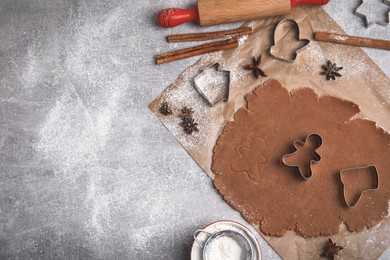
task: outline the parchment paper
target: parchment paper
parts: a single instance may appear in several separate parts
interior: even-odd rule
[[[246,103],[243,96],[267,80],[267,78],[255,79],[250,71],[243,70],[243,66],[251,63],[252,57],[262,54],[262,61],[260,66],[270,78],[278,79],[290,90],[301,87],[312,87],[319,95],[328,94],[352,101],[359,105],[362,111],[358,116],[376,121],[378,126],[390,131],[390,79],[360,48],[329,43],[323,43],[311,41],[309,47],[298,55],[294,63],[287,63],[272,58],[269,54],[269,49],[273,44],[273,33],[278,22],[285,18],[292,18],[298,22],[301,33],[300,37],[312,40],[314,31],[324,31],[344,34],[343,30],[336,23],[322,8],[302,7],[295,9],[290,16],[265,19],[248,22],[242,26],[253,26],[254,32],[237,49],[206,55],[183,72],[176,81],[172,84],[148,106],[206,173],[213,179],[214,175],[211,170],[212,149],[226,121],[232,119],[235,112]],[[346,230],[344,225],[340,226],[340,233],[330,237],[345,248],[339,255],[340,258],[351,259],[377,259],[390,245],[390,220],[388,216],[382,223],[371,229],[352,233]],[[231,76],[229,100],[210,107],[200,94],[196,90],[193,83],[193,78],[200,73],[202,69],[215,63],[221,63],[221,70],[230,70]],[[283,259],[317,259],[328,237],[304,238],[297,235],[293,231],[289,231],[282,237],[271,237],[263,236]],[[186,135],[179,124],[180,120],[176,115],[164,116],[157,112],[162,101],[169,102],[177,114],[183,106],[191,106],[195,111],[194,117],[199,125],[199,132],[192,135]],[[343,76],[334,81],[327,81],[321,74],[321,65],[325,64],[328,59],[345,68],[340,72]],[[289,42],[288,38],[284,38],[283,42]],[[285,37],[290,37],[290,33],[286,33]]]

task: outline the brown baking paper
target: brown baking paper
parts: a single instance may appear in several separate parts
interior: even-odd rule
[[[243,66],[252,63],[252,57],[262,55],[262,60],[260,66],[270,78],[274,78],[280,81],[290,90],[302,87],[309,87],[314,89],[319,95],[328,94],[352,101],[360,106],[361,113],[357,116],[375,121],[377,125],[389,131],[390,127],[390,79],[360,48],[349,46],[318,42],[313,41],[313,32],[322,31],[345,34],[335,21],[321,8],[305,7],[295,8],[290,16],[265,19],[248,22],[243,25],[253,27],[254,33],[241,43],[237,49],[206,55],[183,72],[175,82],[166,88],[160,96],[150,103],[149,108],[175,137],[212,180],[215,176],[211,170],[212,149],[227,120],[232,120],[236,111],[245,104],[244,96],[258,86],[265,82],[269,78],[261,77],[257,80],[253,76],[251,71],[244,70]],[[389,216],[378,225],[370,229],[359,232],[349,232],[344,225],[340,225],[340,232],[330,238],[345,248],[340,252],[338,257],[346,259],[377,259],[390,245],[390,220]],[[278,22],[285,18],[291,18],[298,22],[300,29],[300,38],[305,38],[311,40],[308,48],[298,54],[296,60],[292,63],[288,63],[277,60],[270,56],[269,49],[274,43],[274,30]],[[317,259],[329,237],[304,238],[289,230],[283,237],[271,237],[262,235],[283,259]],[[230,70],[230,89],[228,102],[222,102],[211,108],[197,91],[194,85],[193,80],[202,70],[215,63],[220,63],[220,70]],[[180,119],[177,115],[183,106],[188,106],[193,108],[195,112],[193,116],[198,124],[199,132],[195,132],[191,135],[185,134],[179,124]],[[324,76],[320,75],[321,67],[328,59],[340,66],[345,67],[341,71],[342,77],[327,82]],[[300,45],[293,40],[295,34],[290,30],[286,29],[280,36],[279,44],[284,44],[282,49],[289,48],[291,44]],[[169,102],[174,110],[174,115],[164,116],[159,113],[160,104],[165,101]],[[258,226],[254,225],[258,231]]]

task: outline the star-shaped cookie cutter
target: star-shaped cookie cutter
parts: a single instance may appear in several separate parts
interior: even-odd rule
[[[286,62],[291,63],[293,63],[296,59],[299,53],[303,51],[307,48],[309,47],[310,40],[308,39],[300,38],[300,29],[298,24],[295,20],[291,19],[285,19],[281,21],[280,21],[276,27],[274,33],[274,44],[271,46],[270,51],[270,55],[276,59]],[[304,45],[296,50],[295,50],[293,58],[287,58],[279,56],[276,54],[274,52],[275,47],[280,39],[278,39],[277,34],[277,33],[281,26],[286,23],[289,23],[293,25],[293,27],[296,31],[296,40],[304,42]]]
[[[347,206],[347,207],[352,208],[356,206],[360,200],[364,193],[371,191],[378,190],[379,188],[379,176],[377,167],[374,165],[368,165],[370,166],[362,167],[357,167],[349,168],[341,170],[339,174],[342,185],[343,192],[342,193],[343,200]],[[342,175],[349,171],[357,170],[362,169],[368,169],[366,168],[371,168],[373,171],[375,178],[375,187],[370,189],[363,190],[359,195],[356,201],[352,203],[351,204],[347,201],[345,192],[346,188],[345,186],[346,186],[342,179]]]
[[[361,0],[361,1],[360,5],[356,8],[355,12],[354,12],[356,16],[358,16],[364,19],[365,24],[366,28],[370,27],[371,25],[376,24],[384,26],[388,26],[386,25],[389,24],[390,20],[390,8],[389,11],[387,13],[387,20],[385,21],[371,21],[368,16],[369,14],[368,15],[365,11],[365,7],[367,0]],[[383,3],[386,5],[390,6],[390,0],[383,0]],[[369,0],[371,1],[373,0]]]
[[[304,180],[308,180],[312,175],[312,168],[313,164],[317,164],[318,163],[322,160],[321,156],[317,153],[317,150],[322,146],[323,142],[322,137],[318,134],[312,133],[307,136],[304,142],[298,139],[294,141],[293,146],[294,144],[295,151],[292,153],[287,154],[283,156],[281,161],[284,165],[294,167],[298,167],[299,172],[302,177]],[[294,156],[298,153],[298,147],[303,147],[308,141],[308,140],[312,138],[317,140],[318,147],[314,150],[312,154],[314,159],[310,160],[309,167],[308,176],[305,175],[301,164],[297,163],[298,164],[291,164],[286,161],[287,158]]]

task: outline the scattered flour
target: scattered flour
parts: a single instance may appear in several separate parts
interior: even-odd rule
[[[349,38],[347,36],[337,35],[331,35],[331,39],[343,41],[347,40]]]
[[[240,45],[244,44],[247,39],[248,39],[248,35],[245,35],[238,38],[239,45]]]
[[[173,115],[165,116],[160,115],[160,119],[168,129],[178,140],[186,150],[195,149],[201,149],[206,143],[209,137],[210,132],[220,129],[221,125],[213,119],[213,112],[216,108],[210,106],[196,89],[193,82],[194,77],[199,74],[199,72],[212,64],[214,64],[220,54],[214,55],[207,55],[203,61],[206,65],[202,67],[195,66],[188,69],[180,75],[179,80],[181,85],[177,89],[174,84],[164,91],[161,97],[161,102],[168,102],[173,110]],[[182,128],[179,124],[181,121],[178,115],[184,106],[191,107],[194,111],[193,117],[198,124],[199,132],[193,132],[191,135],[185,134]]]
[[[92,239],[101,240],[112,225],[111,216],[111,202],[120,200],[124,202],[128,197],[127,193],[123,194],[127,188],[122,181],[118,181],[111,191],[107,193],[107,183],[114,180],[107,180],[106,176],[108,171],[104,163],[100,162],[101,155],[105,150],[113,135],[113,125],[123,104],[128,89],[132,80],[126,71],[131,60],[125,60],[122,48],[124,43],[117,34],[117,30],[125,14],[126,8],[119,7],[111,10],[97,20],[91,18],[81,21],[77,19],[71,20],[75,23],[67,37],[63,38],[64,43],[62,45],[64,69],[58,75],[68,80],[62,86],[61,93],[40,127],[35,149],[41,157],[57,168],[69,183],[79,183],[81,178],[85,183],[85,193],[82,199],[82,203],[87,211],[89,221],[85,221],[86,229]],[[32,59],[26,71],[31,71],[36,67],[34,62],[40,62]],[[126,46],[128,52],[133,50]],[[34,83],[34,77],[29,81]],[[119,175],[124,173],[114,172]],[[114,44],[118,48],[113,48]]]

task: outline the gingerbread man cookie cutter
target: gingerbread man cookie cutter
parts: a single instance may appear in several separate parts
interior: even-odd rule
[[[305,141],[301,141],[300,139],[295,140],[293,144],[295,151],[292,153],[287,154],[283,156],[281,160],[284,165],[292,167],[298,167],[299,173],[304,180],[307,180],[312,177],[313,171],[312,173],[312,168],[313,164],[317,164],[322,160],[321,156],[317,152],[317,150],[321,147],[323,143],[323,139],[322,138],[319,134],[311,133],[306,137]],[[312,155],[311,153],[313,159],[310,160],[308,170],[306,175],[304,170],[303,168],[304,166],[300,163],[292,163],[287,160],[297,155],[298,155],[299,149],[299,147],[302,147],[309,142],[309,139],[314,139],[317,143],[317,147],[313,150]]]
[[[274,33],[274,44],[271,46],[270,51],[270,55],[274,58],[284,62],[293,63],[296,59],[299,53],[300,53],[309,47],[310,39],[300,38],[300,29],[298,24],[295,20],[291,19],[285,19],[281,21],[280,21],[276,27]],[[296,40],[304,43],[303,46],[297,49],[292,53],[290,57],[284,57],[275,53],[276,46],[280,39],[279,38],[277,34],[283,25],[288,23],[292,25],[292,27],[291,28],[295,30]]]
[[[370,166],[361,167],[357,167],[349,168],[341,170],[339,174],[343,192],[342,193],[343,200],[347,207],[352,208],[354,208],[359,202],[364,194],[370,191],[378,190],[379,188],[379,176],[377,167],[374,165],[368,165]],[[375,178],[375,184],[373,188],[367,189],[361,191],[358,197],[355,201],[351,203],[347,201],[346,194],[346,185],[343,180],[343,175],[349,172],[358,170],[362,170],[363,169],[371,169],[374,174],[373,175]]]
[[[390,9],[389,7],[387,11],[385,11],[386,15],[386,20],[381,21],[377,20],[378,21],[372,21],[373,17],[377,18],[378,16],[378,11],[380,11],[380,7],[378,5],[377,9],[372,9],[367,3],[370,1],[374,1],[372,0],[361,0],[359,5],[356,9],[354,13],[355,15],[364,19],[365,24],[366,28],[370,27],[371,25],[376,24],[384,26],[388,25],[390,21]],[[384,0],[382,1],[384,5],[388,5],[390,8],[390,0]],[[376,0],[374,0],[378,2],[380,1]]]
[[[197,90],[210,106],[214,106],[219,103],[223,101],[227,102],[229,97],[230,85],[230,71],[222,70],[219,69],[219,63],[216,63],[207,67],[197,75],[194,79],[194,84]]]

